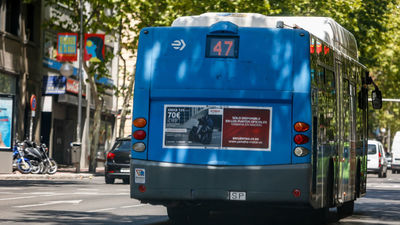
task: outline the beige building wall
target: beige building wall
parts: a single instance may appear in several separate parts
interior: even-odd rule
[[[120,67],[119,72],[118,86],[121,87],[124,85],[127,88],[131,79],[134,79],[133,74],[135,73],[136,57],[135,53],[132,49],[128,49],[124,48],[121,50],[123,61],[120,57],[119,63]],[[129,101],[129,112],[126,118],[126,122],[124,126],[124,137],[131,135],[132,123],[132,119],[133,97],[133,92]],[[119,96],[117,102],[118,108],[118,112],[116,120],[117,137],[119,129],[121,120],[121,113],[123,106],[123,96]],[[131,32],[132,33],[126,33],[122,39],[122,43],[132,42],[135,34]],[[124,59],[126,64],[126,71],[127,75],[124,81]],[[132,21],[130,26],[134,25],[134,21]]]

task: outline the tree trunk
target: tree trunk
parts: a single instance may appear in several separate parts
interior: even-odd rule
[[[83,63],[83,67],[85,71],[88,76],[87,80],[90,86],[91,92],[91,98],[95,106],[95,109],[93,121],[93,132],[89,133],[91,142],[90,149],[89,160],[89,172],[94,173],[96,172],[97,163],[96,158],[97,151],[98,147],[99,137],[100,130],[101,116],[103,105],[104,100],[99,96],[99,94],[94,78],[94,74],[93,74],[89,72],[93,70],[85,63]],[[91,107],[89,103],[87,107]],[[86,118],[89,119],[91,118]]]
[[[92,140],[90,151],[90,155],[89,172],[95,173],[96,172],[97,162],[96,158],[97,156],[97,151],[99,143],[99,138],[101,119],[101,114],[103,106],[103,99],[99,99],[98,95],[96,98],[92,98],[94,99],[95,107],[93,127]]]
[[[21,87],[20,92],[20,97],[18,107],[18,117],[17,130],[18,138],[21,140],[25,138],[26,130],[27,129],[24,122],[26,118],[25,117],[25,113],[27,102],[28,95],[27,91],[27,87],[29,74],[29,68],[27,52],[27,46],[25,43],[27,40],[27,38],[25,30],[25,26],[26,20],[25,22],[26,14],[25,5],[21,4],[22,9],[21,12],[22,16],[21,17],[21,34],[22,38],[20,43],[21,45],[21,65],[23,73],[21,79],[20,77],[20,81],[19,86]]]

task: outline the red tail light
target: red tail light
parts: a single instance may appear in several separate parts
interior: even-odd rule
[[[111,152],[110,151],[107,155],[107,159],[114,159],[115,158],[115,154]]]
[[[301,191],[298,189],[294,189],[292,193],[294,197],[296,197],[297,198],[301,196]]]
[[[297,122],[294,126],[295,131],[300,132],[304,132],[308,130],[309,130],[309,125],[307,123],[301,122]]]
[[[133,137],[138,140],[142,140],[145,139],[146,135],[146,132],[142,130],[138,130],[133,133]]]
[[[146,189],[145,185],[139,185],[139,187],[138,188],[141,193],[143,193],[147,190]]]
[[[296,136],[295,134],[294,141],[297,145],[298,143],[298,145],[307,143],[309,140],[308,136],[301,134],[297,134]]]

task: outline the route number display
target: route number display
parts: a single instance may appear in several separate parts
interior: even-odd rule
[[[238,56],[238,37],[224,37],[208,36],[207,39],[207,57],[222,58],[237,58]]]

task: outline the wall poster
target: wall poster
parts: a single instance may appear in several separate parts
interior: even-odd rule
[[[272,107],[225,106],[181,105],[164,105],[164,112],[163,148],[181,148],[214,149],[243,150],[259,150],[270,151],[271,147],[271,129]]]
[[[13,98],[11,97],[6,97],[0,96],[0,150],[2,150],[7,149],[7,150],[11,149],[12,145],[12,130],[13,102]]]

